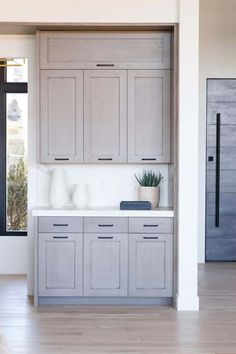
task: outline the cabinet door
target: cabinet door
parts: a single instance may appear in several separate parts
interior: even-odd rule
[[[82,234],[39,234],[39,296],[82,296]]]
[[[170,234],[163,235],[145,234],[131,234],[129,240],[129,295],[132,296],[157,297],[172,297],[173,267],[173,236]]]
[[[85,162],[90,163],[116,163],[127,162],[127,79],[127,72],[124,70],[89,70],[85,72],[85,93],[84,110],[85,132]]]
[[[84,239],[84,296],[127,296],[127,264],[128,242],[128,236],[125,234],[120,235],[116,234],[85,234]]]
[[[170,162],[170,70],[129,70],[128,73],[128,162],[135,163],[151,163],[155,162],[166,163]]]
[[[83,162],[83,71],[63,70],[46,70],[41,72],[40,99],[40,117],[41,139],[41,163],[76,163]]]

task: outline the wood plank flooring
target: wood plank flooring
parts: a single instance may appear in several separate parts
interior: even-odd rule
[[[22,276],[0,276],[0,329],[10,346],[13,354],[68,354],[85,353],[108,354],[123,353],[148,354],[176,354],[180,353],[195,354],[221,354],[236,353],[236,263],[211,263],[199,266],[199,290],[201,311],[197,312],[180,313],[169,307],[99,306],[66,306],[42,307],[37,310],[33,308],[31,299],[26,297],[26,278]]]

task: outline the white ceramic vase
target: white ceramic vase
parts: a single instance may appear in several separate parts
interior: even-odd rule
[[[72,200],[75,206],[80,209],[85,209],[88,207],[89,203],[89,198],[88,185],[86,184],[76,184],[74,187],[73,195],[72,196]]]
[[[54,208],[59,209],[64,207],[68,200],[68,192],[65,175],[65,171],[62,169],[53,169],[51,175],[51,180],[49,194],[49,201],[50,205]]]
[[[160,194],[160,188],[159,186],[157,187],[139,187],[139,200],[142,201],[149,201],[151,204],[152,209],[156,208],[159,206]]]

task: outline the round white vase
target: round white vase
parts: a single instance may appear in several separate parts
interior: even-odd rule
[[[89,203],[89,198],[88,185],[86,184],[76,184],[74,187],[73,195],[72,196],[72,200],[75,206],[80,209],[85,209],[88,207]]]
[[[159,206],[160,194],[160,188],[159,186],[157,187],[139,187],[139,200],[142,201],[149,201],[151,204],[152,209],[156,208]]]
[[[65,206],[68,200],[68,192],[65,175],[65,171],[62,169],[53,169],[51,175],[51,180],[49,194],[49,202],[52,207],[57,209],[62,208]]]

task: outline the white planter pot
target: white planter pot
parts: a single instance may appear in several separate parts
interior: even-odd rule
[[[72,200],[75,206],[80,209],[85,209],[88,207],[89,203],[89,198],[88,185],[86,184],[76,184],[73,191]]]
[[[68,200],[68,192],[65,175],[65,171],[62,169],[53,169],[52,171],[50,187],[49,194],[49,202],[52,207],[57,209],[62,208],[64,207]]]
[[[160,194],[160,188],[159,186],[157,187],[139,187],[139,200],[142,201],[149,201],[151,204],[152,208],[156,208],[159,206]]]

